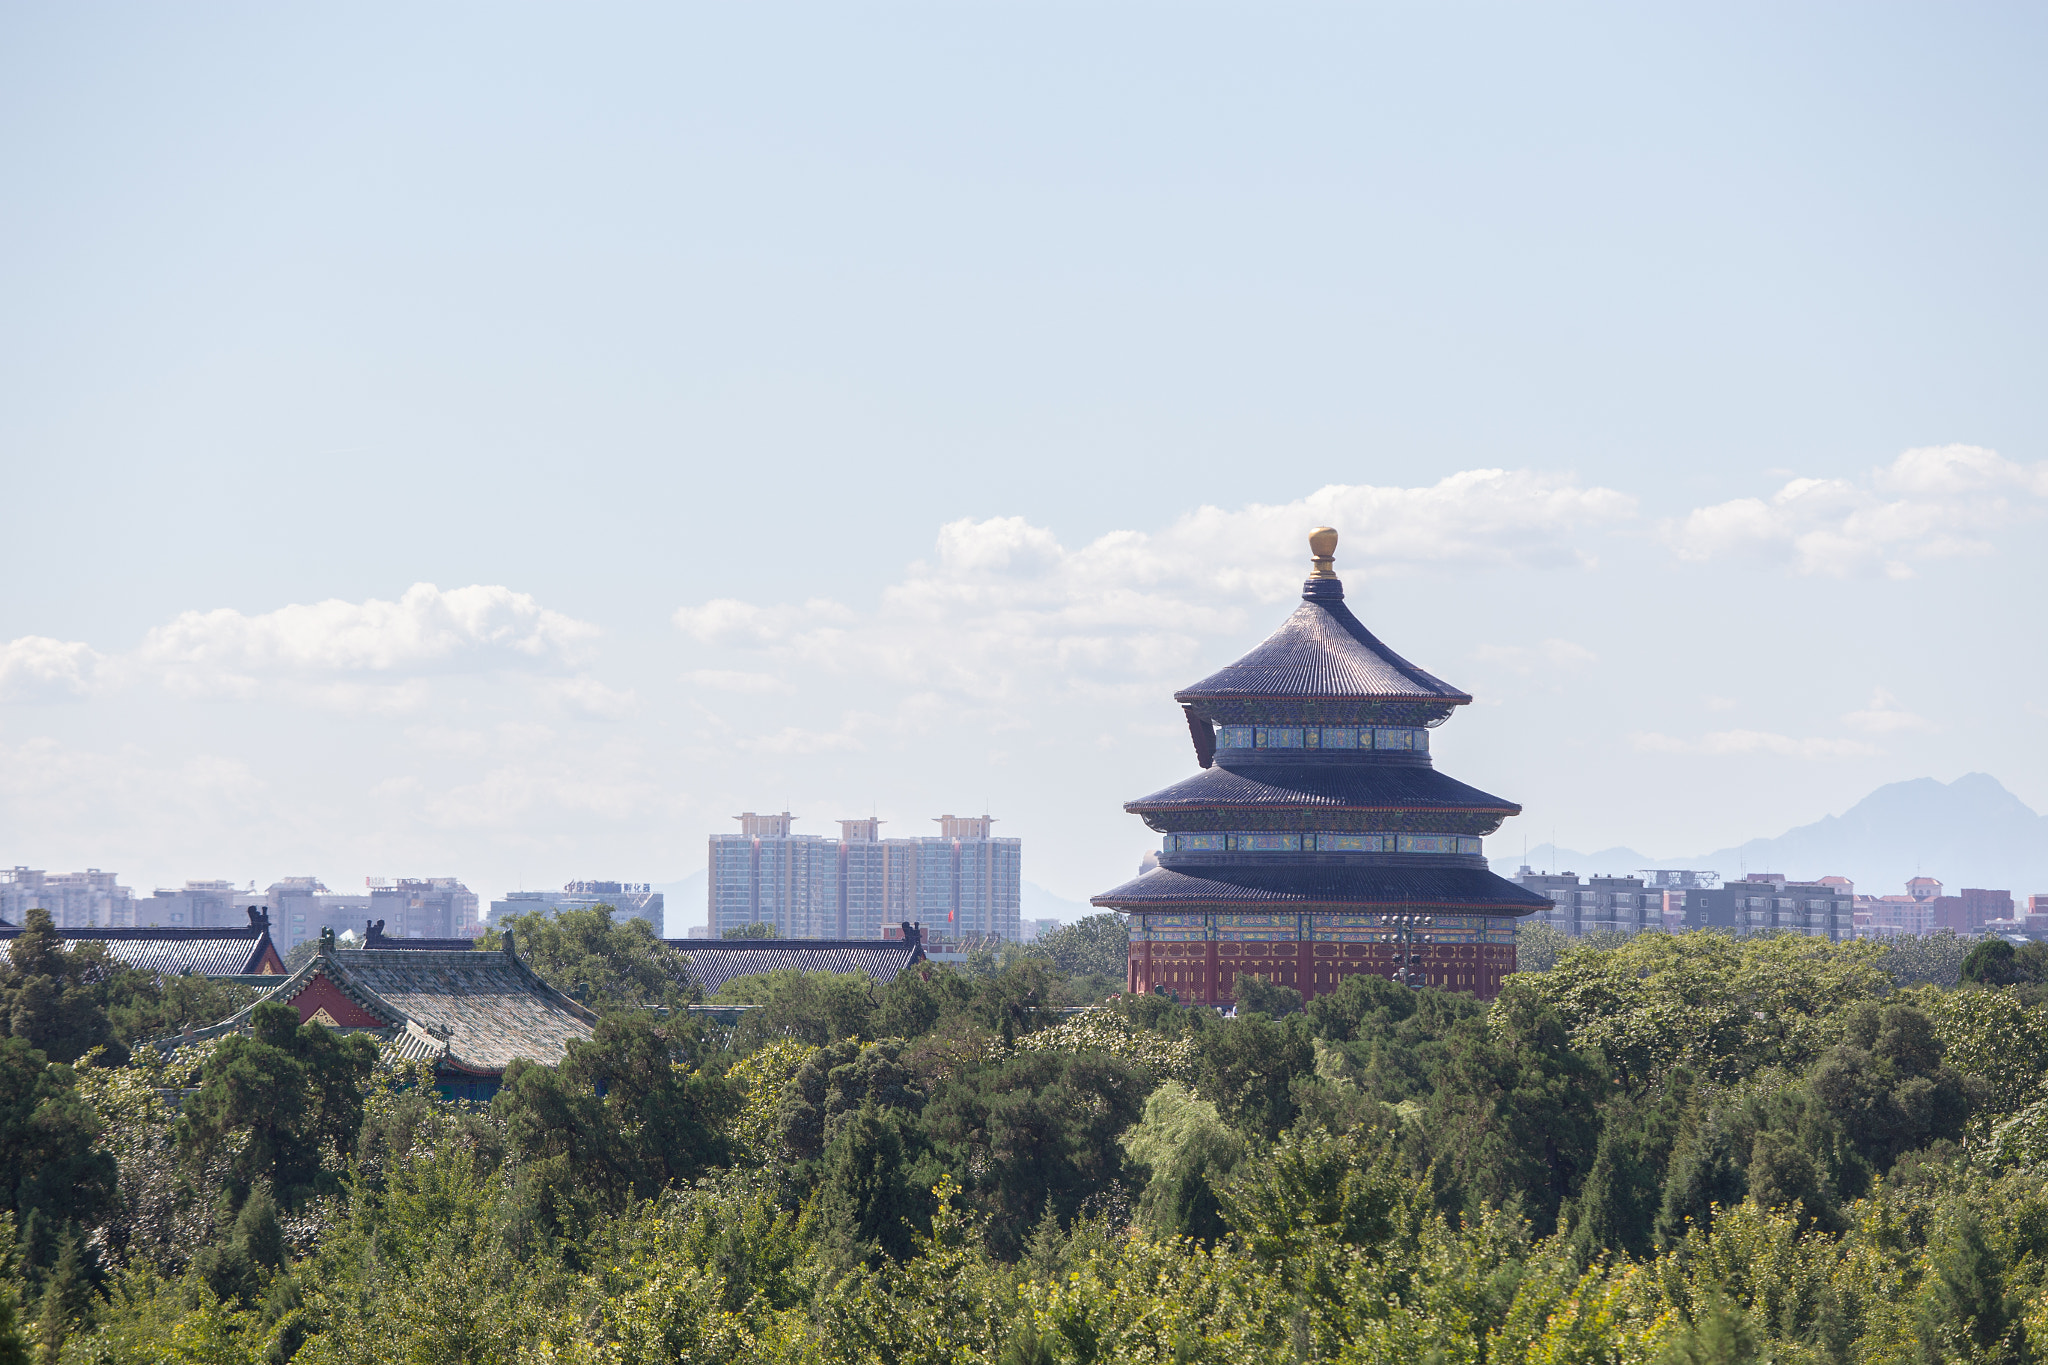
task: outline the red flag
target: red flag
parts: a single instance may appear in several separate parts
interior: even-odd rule
[[[948,917],[948,922],[953,922],[956,917],[956,912],[949,910]]]

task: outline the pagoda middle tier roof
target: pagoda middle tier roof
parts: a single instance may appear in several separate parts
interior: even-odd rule
[[[1405,660],[1373,635],[1344,604],[1341,584],[1335,579],[1311,580],[1305,585],[1303,602],[1272,636],[1236,661],[1174,695],[1178,702],[1316,699],[1467,704],[1472,697]]]
[[[1258,911],[1329,907],[1369,913],[1432,912],[1520,916],[1550,906],[1550,900],[1480,867],[1422,868],[1409,866],[1217,865],[1190,871],[1160,868],[1092,898],[1091,905],[1128,911],[1195,912],[1207,909]]]
[[[1304,807],[1322,809],[1476,811],[1508,816],[1521,812],[1519,805],[1455,780],[1426,765],[1351,761],[1262,763],[1235,770],[1221,765],[1202,770],[1164,789],[1126,803],[1125,810],[1139,814],[1211,809]]]

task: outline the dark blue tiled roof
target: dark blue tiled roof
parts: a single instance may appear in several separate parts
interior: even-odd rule
[[[1234,663],[1174,694],[1177,701],[1273,699],[1338,699],[1468,704],[1472,697],[1410,663],[1379,641],[1345,605],[1338,579],[1311,579],[1305,586],[1303,603],[1271,637]]]
[[[1390,911],[1405,907],[1462,911],[1475,914],[1521,915],[1550,905],[1548,899],[1480,867],[1438,868],[1395,866],[1218,866],[1200,869],[1199,874],[1161,868],[1092,898],[1093,905],[1124,910],[1187,911],[1210,905],[1242,910],[1327,906]]]
[[[1135,813],[1227,807],[1274,808],[1472,810],[1510,814],[1520,813],[1519,805],[1467,785],[1426,766],[1353,760],[1327,763],[1262,763],[1237,770],[1219,765],[1201,771],[1162,790],[1126,803],[1125,810]]]
[[[667,946],[690,957],[689,973],[709,995],[730,978],[786,969],[808,972],[865,972],[878,984],[887,984],[905,967],[924,958],[921,942],[883,939],[665,939]]]
[[[104,943],[113,959],[135,968],[165,975],[224,977],[258,974],[268,959],[275,970],[281,966],[266,928],[168,928],[71,928],[58,930],[68,951],[87,943]],[[11,941],[24,932],[17,927],[0,928],[0,957],[6,956]]]

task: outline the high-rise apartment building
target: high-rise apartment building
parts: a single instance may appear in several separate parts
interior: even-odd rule
[[[132,889],[116,885],[118,874],[91,869],[81,873],[55,874],[19,866],[0,871],[0,920],[18,926],[24,924],[27,910],[38,908],[48,910],[57,928],[134,927],[134,898]]]
[[[349,931],[362,936],[374,902],[368,891],[359,894],[331,892],[317,877],[286,877],[272,884],[265,893],[271,913],[274,939],[284,952],[302,943],[318,940],[323,930],[331,930],[338,936]]]
[[[238,927],[246,922],[246,907],[252,905],[268,910],[268,897],[252,887],[238,888],[236,883],[223,879],[189,880],[179,888],[156,888],[150,898],[136,902],[133,912],[137,927],[207,928]]]
[[[942,829],[937,837],[882,838],[878,818],[840,820],[840,838],[794,833],[794,815],[740,814],[741,832],[710,837],[707,918],[712,935],[753,923],[769,923],[784,937],[871,938],[903,920],[918,920],[943,931],[1020,938],[1021,840],[990,837],[991,817],[935,817]]]
[[[367,879],[371,902],[369,918],[383,920],[383,933],[390,938],[455,938],[481,931],[478,919],[479,898],[455,877],[439,877],[415,879]]]
[[[996,936],[1013,941],[1021,939],[1021,840],[993,837],[991,817],[935,817],[942,829],[939,837],[918,839],[918,919],[935,929],[943,924],[945,932],[964,935]]]

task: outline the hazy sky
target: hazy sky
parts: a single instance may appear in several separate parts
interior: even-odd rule
[[[913,834],[939,813],[991,811],[1026,844],[1025,876],[1076,900],[1125,879],[1152,838],[1120,806],[1192,767],[1172,692],[1255,643],[1290,609],[1314,523],[1336,523],[1352,605],[1398,649],[1479,699],[1436,736],[1439,766],[1526,806],[1493,842],[1696,852],[1837,812],[1883,781],[1985,770],[2048,810],[2044,375],[2048,13],[2025,6],[1067,6],[8,6],[0,19],[0,447],[6,552],[0,590],[0,864],[118,870],[137,889],[202,877],[461,875],[476,889],[684,876],[736,811],[792,808],[811,833],[871,811]]]

